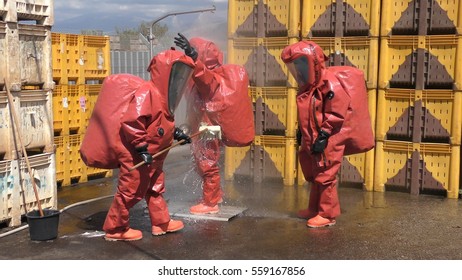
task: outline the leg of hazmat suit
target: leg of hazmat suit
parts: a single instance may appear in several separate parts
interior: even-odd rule
[[[190,211],[197,214],[214,213],[218,212],[218,203],[222,200],[223,192],[221,188],[218,162],[220,155],[220,140],[216,139],[207,140],[203,139],[197,139],[193,139],[192,147],[194,159],[197,167],[198,172],[202,179],[203,195],[201,203],[190,208]]]
[[[308,153],[307,151],[302,149],[299,154],[301,167],[307,181],[312,182],[308,208],[306,212],[309,213],[309,221],[319,216],[330,221],[325,225],[332,225],[332,222],[335,223],[335,218],[340,215],[340,207],[337,190],[337,181],[336,177],[342,161],[335,161],[337,160],[330,161],[330,165],[326,167],[319,167],[317,163],[316,156]]]
[[[161,169],[157,169],[153,176],[151,178],[152,188],[149,188],[146,194],[145,199],[147,203],[149,213],[151,221],[153,235],[161,235],[170,232],[174,232],[184,228],[183,222],[171,219],[168,210],[167,204],[163,197],[163,193],[165,192],[165,178],[164,173]]]
[[[129,169],[133,164],[133,155],[127,151],[119,154],[120,164],[118,185],[116,194],[110,207],[102,229],[106,232],[106,239],[117,240],[136,240],[131,236],[126,236],[122,234],[128,231],[134,231],[130,229],[129,218],[129,212],[131,208],[144,198],[147,202],[152,225],[168,225],[170,220],[167,205],[162,195],[164,191],[164,176],[161,167],[163,162],[153,162],[150,166],[144,165],[130,173]],[[141,239],[137,234],[136,238]]]

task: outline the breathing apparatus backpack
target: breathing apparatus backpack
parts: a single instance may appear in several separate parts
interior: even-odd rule
[[[136,76],[129,74],[114,74],[107,77],[104,81],[95,105],[84,137],[79,151],[82,159],[87,166],[106,169],[113,169],[118,168],[118,164],[117,149],[122,145],[120,138],[121,118],[126,111],[130,101],[133,97],[135,93],[146,81]]]
[[[230,147],[241,147],[250,145],[254,139],[255,133],[253,108],[251,99],[248,93],[248,87],[249,83],[247,74],[245,70],[242,66],[231,64],[227,64],[220,67],[215,70],[215,76],[218,81],[219,88],[216,92],[210,99],[206,100],[207,106],[207,114],[213,124],[221,126],[222,132],[222,141],[225,146]]]
[[[345,66],[332,66],[327,68],[327,71],[335,76],[344,90],[351,97],[350,105],[343,125],[341,131],[347,135],[345,142],[345,146],[344,155],[349,155],[367,152],[375,147],[375,144],[370,115],[368,107],[368,101],[367,90],[363,72],[355,67]]]

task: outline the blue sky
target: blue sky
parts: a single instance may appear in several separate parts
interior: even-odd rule
[[[160,21],[161,24],[167,24],[172,32],[184,32],[191,28],[197,29],[202,26],[207,27],[210,31],[210,25],[226,24],[227,20],[227,14],[228,0],[118,0],[100,0],[96,1],[92,0],[54,0],[54,20],[53,32],[78,34],[83,30],[101,30],[107,35],[114,34],[116,27],[123,29],[126,28],[135,28],[143,21],[151,21],[171,12],[179,12],[213,8],[213,4],[217,10],[213,13],[209,12],[205,13],[171,16]]]

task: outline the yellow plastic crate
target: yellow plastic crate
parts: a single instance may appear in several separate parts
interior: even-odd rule
[[[57,82],[58,84],[61,79],[65,74],[65,55],[64,57],[66,42],[66,38],[65,34],[53,33],[52,34],[52,62],[53,80]]]
[[[56,85],[53,91],[53,128],[55,133],[61,133],[62,130],[63,132],[63,127],[65,124],[65,119],[64,114],[68,112],[66,111],[64,107],[65,99],[63,98],[67,97],[67,87],[60,85]]]
[[[298,158],[298,149],[297,152],[297,163],[296,161],[297,169],[297,176],[296,174],[297,185],[301,186],[305,184],[306,182],[301,166]]]
[[[381,0],[303,0],[302,21],[302,37],[334,37],[357,36],[379,36],[380,4]]]
[[[53,122],[55,135],[71,135],[83,130],[84,122],[82,119],[85,115],[81,100],[85,97],[84,89],[76,85],[56,85],[53,94]]]
[[[100,91],[102,87],[102,84],[95,84],[91,85],[88,84],[84,85],[80,85],[80,92],[84,95],[80,96],[80,103],[81,107],[80,108],[82,112],[82,122],[83,120],[82,129],[82,133],[84,133],[85,132],[87,127],[88,127],[89,121],[99,95]]]
[[[431,35],[454,34],[462,34],[462,10],[460,0],[433,0],[431,1],[395,0],[382,1],[381,22],[381,36],[396,35]]]
[[[55,151],[56,173],[56,180],[60,185],[65,179],[65,170],[67,170],[65,162],[68,162],[68,157],[66,160],[66,156],[68,156],[67,147],[67,143],[65,146],[65,142],[64,140],[65,136],[54,136]]]
[[[228,3],[228,38],[239,37],[299,37],[300,13],[300,0],[230,0]]]
[[[83,46],[82,50],[84,62],[84,75],[86,80],[92,80],[94,79],[101,80],[110,75],[110,51],[109,36],[97,36],[83,35]]]
[[[56,84],[65,84],[74,85],[85,84],[89,81],[97,80],[101,81],[110,74],[110,45],[108,36],[98,36],[52,33],[53,71],[53,79]]]
[[[364,189],[368,191],[373,191],[374,169],[375,168],[374,161],[375,158],[374,149],[364,153],[346,156],[343,159],[342,165],[339,174],[339,183],[358,183],[362,184]]]
[[[56,146],[56,177],[57,181],[63,186],[67,186],[73,183],[80,181],[83,173],[82,168],[82,162],[80,158],[79,150],[82,136],[79,134],[73,134],[75,135],[55,136],[54,138],[54,142]]]
[[[250,86],[264,87],[269,86],[296,87],[295,79],[291,75],[281,57],[282,50],[288,45],[296,43],[299,39],[295,38],[236,38],[228,40],[228,61],[231,63],[244,66],[249,77]]]
[[[255,109],[255,129],[257,135],[280,135],[288,137],[296,137],[297,121],[296,92],[295,88],[275,87],[250,87],[250,93]]]
[[[85,98],[85,94],[83,90],[81,85],[68,85],[69,120],[69,129],[74,133],[81,133],[84,128],[85,124],[85,101],[84,103]]]
[[[62,186],[68,186],[74,183],[81,183],[86,182],[94,178],[111,177],[114,171],[110,170],[87,167],[81,158],[79,151],[84,134],[72,134],[74,135],[55,136],[54,141],[56,148],[56,181]]]
[[[456,145],[429,143],[416,143],[400,141],[376,141],[374,191],[384,192],[387,189],[397,189],[415,194],[427,191],[439,191],[446,192],[447,198],[458,198],[459,194],[460,180],[460,159],[461,153],[460,146]]]
[[[250,146],[244,147],[225,147],[225,180],[233,180],[235,176],[241,176],[253,178],[254,182],[261,182],[266,179],[282,179],[284,185],[294,185],[296,173],[296,142],[295,138],[291,138],[279,136],[263,136],[255,136],[254,142]]]
[[[462,37],[454,35],[414,36],[396,36],[383,37],[381,40],[379,76],[379,88],[383,89],[390,88],[437,89],[461,89],[462,75],[461,67],[462,51]]]
[[[437,142],[457,145],[461,145],[462,123],[462,92],[450,90],[422,90],[400,89],[390,89],[386,90],[379,90],[378,99],[377,124],[377,129],[376,140],[398,140],[416,142]]]
[[[82,54],[82,50],[81,35],[69,34],[64,34],[65,38],[64,55],[64,65],[58,66],[56,67],[63,67],[62,70],[66,72],[59,78],[63,79],[58,83],[65,84],[75,84],[82,83],[81,78],[83,74],[83,70],[82,68],[84,61]]]
[[[305,40],[311,40],[318,44],[323,50],[325,54],[330,59],[326,66],[338,66],[342,65],[349,66],[353,66],[363,71],[364,73],[367,84],[367,88],[372,89],[377,88],[377,84],[379,56],[379,38],[363,37],[342,37],[340,38],[305,38]]]
[[[104,178],[108,178],[113,176],[113,170],[103,169],[96,168],[90,167],[86,167],[86,170],[87,180],[90,181],[94,179]]]
[[[69,175],[71,179],[78,180],[78,182],[82,182],[82,177],[84,173],[84,169],[85,165],[84,165],[82,160],[81,159],[79,150],[80,148],[81,143],[83,139],[83,134],[76,134],[72,135],[69,135],[69,143],[67,147],[69,155],[69,169],[70,175]]]

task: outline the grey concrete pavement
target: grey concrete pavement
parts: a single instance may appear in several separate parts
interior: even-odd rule
[[[161,236],[151,236],[149,218],[144,212],[144,201],[137,204],[131,211],[131,226],[143,231],[144,236],[142,240],[131,242],[108,242],[103,239],[102,225],[112,198],[107,198],[70,208],[60,215],[58,238],[50,241],[30,241],[28,229],[0,238],[0,259],[5,260],[113,260],[117,259],[138,260],[197,260],[201,259],[220,260],[391,260],[462,260],[462,205],[460,200],[434,195],[412,196],[406,193],[389,192],[383,193],[366,192],[358,188],[340,186],[339,193],[342,213],[334,227],[318,229],[307,229],[305,221],[294,216],[298,210],[307,206],[309,190],[308,186],[283,187],[279,181],[266,181],[259,184],[240,179],[230,182],[222,182],[225,195],[224,205],[247,208],[244,212],[228,221],[181,218],[186,225],[182,231]],[[201,192],[199,179],[193,170],[188,148],[181,147],[176,151],[170,153],[165,164],[167,191],[165,195],[170,207],[188,207],[200,199]],[[113,194],[117,178],[109,178],[63,188],[58,192],[59,210],[77,202]],[[5,232],[6,228],[0,228],[0,233]]]

